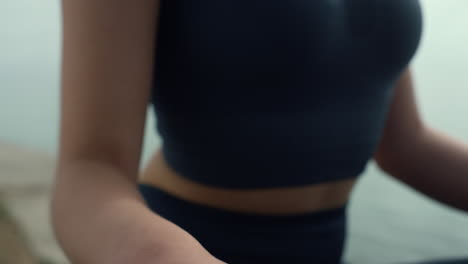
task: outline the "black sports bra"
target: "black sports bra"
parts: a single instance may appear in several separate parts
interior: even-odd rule
[[[393,94],[394,83],[417,51],[423,29],[421,8],[418,0],[169,0],[161,0],[156,49],[153,93],[151,98],[156,116],[157,131],[161,135],[164,158],[175,170],[189,178],[204,184],[228,188],[246,188],[296,186],[356,177],[363,172],[379,141]]]

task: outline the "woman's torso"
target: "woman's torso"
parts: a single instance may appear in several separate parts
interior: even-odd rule
[[[296,213],[317,211],[325,209],[342,207],[347,202],[356,178],[349,179],[341,181],[297,187],[270,188],[243,190],[237,190],[208,186],[194,181],[187,178],[173,170],[166,162],[160,149],[158,149],[145,167],[140,177],[140,182],[155,186],[177,197],[205,205],[228,209],[240,212],[249,212],[263,214],[292,214]]]
[[[152,101],[157,119],[157,129],[162,138],[163,144],[143,172],[141,181],[155,185],[177,196],[204,204],[236,210],[263,213],[289,213],[311,211],[341,206],[346,203],[358,175],[363,172],[379,141],[393,90],[393,85],[416,51],[421,35],[421,11],[417,0],[346,0],[236,1],[213,1],[162,0],[156,57],[155,78]]]

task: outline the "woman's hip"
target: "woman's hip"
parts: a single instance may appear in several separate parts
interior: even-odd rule
[[[152,185],[139,183],[138,187],[148,206],[152,211],[165,218],[187,231],[193,236],[214,256],[231,264],[294,263],[300,264],[321,263],[340,263],[344,249],[346,233],[346,206],[340,208],[317,212],[291,215],[264,215],[236,212],[214,207],[199,204],[176,197]]]

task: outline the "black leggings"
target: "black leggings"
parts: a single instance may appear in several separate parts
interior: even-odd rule
[[[333,264],[344,263],[342,258],[346,234],[346,207],[316,213],[309,213],[292,216],[271,216],[239,213],[198,204],[181,199],[151,185],[139,184],[138,188],[152,211],[171,221],[191,234],[214,256],[230,264]],[[393,264],[468,264],[468,258],[458,259],[438,260],[413,263],[406,262]]]
[[[345,237],[345,219],[346,207],[324,211],[290,216],[272,216],[233,212],[228,210],[201,205],[181,199],[151,185],[139,184],[139,190],[144,197],[151,210],[171,221],[191,234],[214,256],[230,264],[309,264],[313,263],[328,264],[337,264],[341,262]]]
[[[466,258],[462,258],[446,259],[434,260],[430,261],[414,262],[409,263],[407,262],[403,264],[468,264],[468,257]]]

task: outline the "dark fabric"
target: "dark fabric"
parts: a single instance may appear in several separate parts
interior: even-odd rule
[[[161,0],[158,28],[152,96],[157,128],[162,140],[163,153],[169,164],[188,178],[206,184],[228,188],[247,188],[303,185],[355,177],[363,172],[379,141],[393,94],[394,83],[417,51],[422,31],[422,14],[418,0],[226,0]]]
[[[468,255],[467,257],[461,258],[462,257],[458,258],[442,259],[424,261],[418,262],[408,262],[403,264],[468,264]],[[398,263],[401,264],[403,263]]]
[[[165,218],[187,231],[193,236],[214,256],[231,264],[310,264],[314,263],[327,264],[335,264],[340,263],[345,244],[346,226],[346,207],[320,212],[283,216],[272,216],[240,213],[198,204],[181,199],[151,185],[139,184],[138,188],[148,206],[152,211]]]

